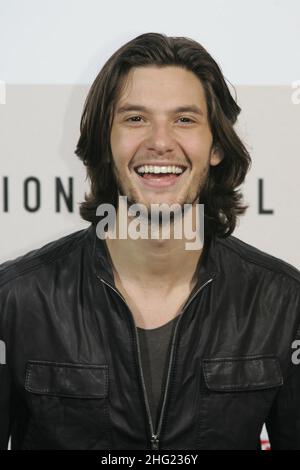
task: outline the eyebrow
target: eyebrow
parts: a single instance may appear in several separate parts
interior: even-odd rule
[[[196,105],[183,105],[185,106],[181,106],[174,108],[175,109],[169,111],[170,115],[172,113],[191,112],[197,114],[201,116],[205,116],[202,110]],[[147,107],[139,105],[134,104],[130,104],[128,103],[118,108],[116,112],[117,114],[121,114],[126,112],[133,111],[149,112],[150,111]]]

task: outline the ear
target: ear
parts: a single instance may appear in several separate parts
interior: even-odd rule
[[[212,147],[210,155],[210,165],[212,166],[216,166],[222,161],[224,157],[224,153],[220,146],[217,144],[216,144]]]

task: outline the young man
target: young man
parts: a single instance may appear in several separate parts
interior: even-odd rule
[[[6,346],[6,360],[0,367],[0,448],[6,448],[9,436],[14,449],[259,449],[262,425],[266,423],[272,449],[300,449],[300,369],[292,358],[294,341],[300,338],[300,273],[294,267],[239,240],[232,235],[238,215],[246,211],[239,188],[250,166],[250,156],[233,128],[240,110],[231,96],[218,65],[201,45],[192,40],[152,33],[139,36],[115,52],[97,76],[87,97],[81,122],[81,133],[76,152],[86,166],[92,190],[80,207],[81,216],[91,223],[89,228],[74,233],[0,266],[0,338]],[[188,206],[193,226],[198,230],[199,203],[204,205],[204,245],[187,250],[188,235],[175,238],[175,226]],[[137,206],[146,210],[142,219],[148,236],[154,225],[159,237],[129,237],[133,209]],[[100,223],[109,204],[116,210],[115,229],[118,236],[104,238]],[[177,209],[171,218],[170,238],[162,236],[165,210],[174,205]],[[163,204],[157,220],[150,209]],[[127,213],[121,205],[125,199]]]

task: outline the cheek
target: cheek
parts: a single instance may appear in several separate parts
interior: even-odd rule
[[[112,131],[111,136],[111,147],[113,156],[117,167],[121,167],[128,164],[135,154],[138,148],[138,144],[137,140],[133,135],[129,135],[128,133],[120,131]]]
[[[201,168],[205,167],[209,161],[210,148],[211,144],[211,139],[206,135],[199,135],[199,133],[196,135],[191,135],[189,139],[182,143],[182,147],[190,160],[194,170],[198,170],[201,171]]]

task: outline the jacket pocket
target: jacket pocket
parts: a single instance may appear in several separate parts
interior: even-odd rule
[[[108,365],[104,364],[99,365],[93,364],[63,363],[29,360],[26,365],[25,384],[26,396],[31,415],[30,424],[27,437],[24,444],[24,448],[49,449],[105,449],[110,447],[110,430],[108,401],[109,387]]]
[[[259,441],[262,427],[267,417],[275,397],[283,383],[283,378],[278,357],[270,355],[255,355],[251,356],[202,358],[202,377],[200,390],[198,414],[198,424],[197,449],[232,449],[237,450],[258,449]]]
[[[204,379],[208,389],[214,391],[246,391],[266,389],[276,387],[283,384],[283,379],[279,362],[277,357],[273,356],[245,356],[247,357],[217,358],[203,359],[202,363]]]
[[[53,396],[81,398],[89,399],[98,398],[103,398],[107,397],[108,391],[108,365],[102,365],[72,364],[36,361],[28,361],[26,370],[25,389],[32,393]]]

